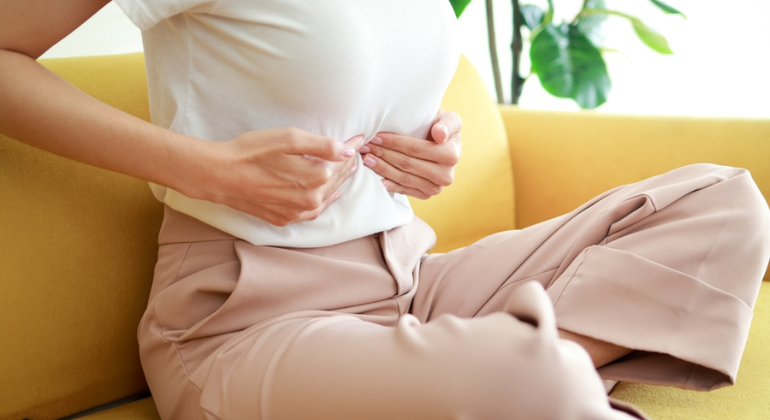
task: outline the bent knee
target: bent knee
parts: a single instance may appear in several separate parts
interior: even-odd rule
[[[593,412],[598,406],[607,407],[605,390],[588,354],[577,344],[560,338],[552,331],[545,331],[540,327],[519,320],[505,313],[495,313],[487,316],[468,320],[444,315],[431,322],[432,327],[453,337],[438,367],[444,373],[434,376],[441,379],[435,384],[440,406],[456,412],[474,413],[474,418],[582,418],[574,413]]]

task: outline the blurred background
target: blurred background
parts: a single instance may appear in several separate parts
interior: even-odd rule
[[[668,39],[674,55],[659,55],[640,42],[627,20],[612,17],[607,21],[604,46],[621,52],[604,54],[613,87],[607,102],[592,112],[770,118],[770,0],[667,0],[668,4],[687,14],[686,20],[676,15],[665,15],[648,0],[606,0],[607,8],[619,10],[638,17]],[[89,21],[46,53],[43,58],[124,53],[142,51],[141,33],[114,3],[110,3]],[[493,97],[495,93],[487,36],[485,0],[473,0],[459,19],[463,52],[476,66]],[[511,0],[493,0],[497,45],[506,101],[510,100],[512,13]],[[572,100],[555,98],[544,91],[535,77],[530,77],[524,85],[520,106],[528,109],[579,110]],[[555,0],[555,22],[571,20],[582,6],[583,0]],[[528,50],[523,51],[522,76],[529,75]],[[531,3],[546,7],[546,0],[521,0],[522,4]]]

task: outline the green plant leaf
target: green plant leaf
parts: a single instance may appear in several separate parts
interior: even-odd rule
[[[578,16],[582,18],[595,15],[612,15],[622,17],[629,20],[641,41],[654,50],[663,54],[673,54],[666,38],[643,23],[640,19],[619,11],[600,9],[583,9]]]
[[[607,15],[596,13],[597,14],[578,15],[577,24],[578,29],[596,46],[599,47],[603,42],[606,35],[604,29],[603,24],[607,19]],[[606,5],[604,0],[587,0],[584,4],[584,9],[599,10],[606,9]]]
[[[553,0],[547,0],[548,5],[548,9],[545,14],[542,22],[546,24],[550,24],[552,21],[554,13],[554,9]]]
[[[532,73],[537,74],[544,89],[552,95],[563,98],[572,98],[582,109],[593,109],[606,102],[611,86],[605,63],[600,52],[582,32],[574,25],[563,25],[557,26],[548,24],[533,38],[530,51],[530,57],[532,64]]]
[[[654,50],[662,54],[674,54],[670,47],[667,40],[664,36],[653,30],[646,25],[638,18],[630,18],[631,22],[636,33],[640,39],[648,46]]]
[[[678,14],[685,18],[686,20],[686,15],[680,11],[659,0],[652,0],[650,1],[663,11],[668,14]]]
[[[457,17],[459,18],[462,13],[468,5],[469,4],[471,0],[449,0],[449,1],[453,8]]]
[[[538,6],[529,4],[525,4],[520,7],[520,13],[523,19],[524,23],[530,31],[532,30],[543,22],[545,11]]]

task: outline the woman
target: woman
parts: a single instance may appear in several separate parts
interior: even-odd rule
[[[157,198],[167,204],[150,304],[138,329],[142,363],[162,419],[227,419],[628,418],[639,413],[608,402],[595,368],[605,377],[710,390],[734,381],[760,281],[770,253],[768,207],[746,171],[709,165],[691,166],[603,194],[572,213],[524,230],[497,234],[450,254],[425,256],[435,239],[429,227],[414,217],[402,193],[426,199],[450,183],[459,154],[460,118],[437,108],[458,59],[452,13],[447,0],[372,0],[315,2],[306,0],[115,0],[143,31],[153,123],[148,124],[89,98],[44,70],[32,60],[106,4],[105,0],[78,0],[65,4],[49,0],[36,2],[4,1],[0,27],[0,130],[15,138],[66,157],[148,180]]]

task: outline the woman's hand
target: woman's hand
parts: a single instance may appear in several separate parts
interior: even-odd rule
[[[383,184],[388,191],[400,193],[421,199],[426,199],[439,193],[453,182],[455,167],[458,163],[461,151],[461,131],[462,123],[457,113],[440,111],[433,123],[427,139],[419,139],[391,133],[379,133],[368,144],[361,147],[360,151],[364,156],[364,164],[378,174],[384,177]]]
[[[209,142],[198,140],[193,148],[183,148],[181,159],[185,182],[178,190],[188,196],[216,202],[253,215],[274,225],[281,226],[317,218],[323,210],[340,197],[339,187],[356,171],[355,156],[363,142],[363,136],[357,136],[344,143],[325,137],[314,135],[298,129],[283,129],[247,132],[228,142]]]

